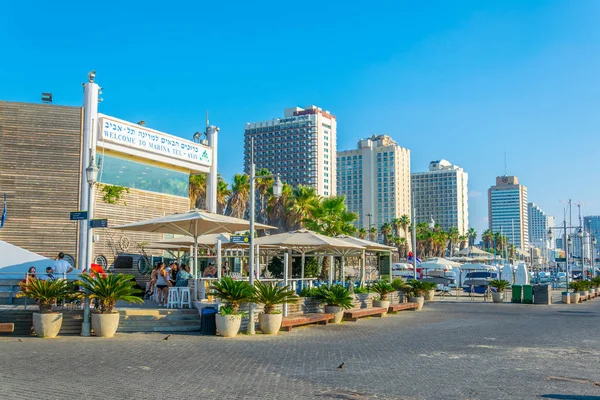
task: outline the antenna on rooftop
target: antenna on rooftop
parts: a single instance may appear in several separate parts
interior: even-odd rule
[[[206,110],[206,127],[208,128],[209,125],[209,121],[208,110]]]

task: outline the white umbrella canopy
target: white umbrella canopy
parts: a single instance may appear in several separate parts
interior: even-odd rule
[[[276,246],[296,251],[302,254],[301,273],[301,278],[304,278],[304,262],[305,254],[309,252],[322,251],[332,253],[336,255],[342,256],[342,275],[344,270],[343,261],[343,256],[351,254],[360,254],[366,247],[359,245],[338,238],[326,236],[309,230],[302,229],[295,231],[287,232],[279,234],[267,236],[255,239],[254,243],[261,246],[275,247]],[[331,278],[332,267],[330,267],[330,282]]]
[[[418,264],[418,268],[427,269],[441,269],[450,270],[454,267],[459,266],[462,264],[440,257],[427,260],[420,264]]]
[[[161,241],[149,243],[144,247],[152,249],[165,249],[174,248],[172,246],[189,250],[190,246],[194,246],[194,239],[189,236],[182,236],[166,239]],[[200,247],[213,248],[219,239],[223,243],[229,243],[230,239],[230,233],[219,233],[217,234],[212,234],[202,235],[198,237],[198,246]],[[161,247],[166,246],[168,247]]]
[[[363,239],[358,238],[345,235],[339,235],[334,237],[343,240],[350,243],[364,247],[365,250],[370,251],[397,251],[396,247],[389,246],[374,242]]]
[[[173,214],[118,226],[113,228],[114,229],[137,231],[159,233],[180,234],[190,236],[194,238],[194,275],[197,276],[198,270],[197,266],[198,242],[199,238],[203,235],[210,234],[233,232],[248,230],[250,226],[250,222],[242,219],[207,212],[202,210],[195,209],[187,212]],[[255,229],[277,229],[276,227],[255,223],[254,225]]]
[[[333,252],[339,255],[343,255],[347,251],[359,251],[365,249],[365,246],[354,244],[344,240],[333,237],[326,236],[309,230],[302,229],[300,230],[256,238],[253,243],[262,246],[277,246],[302,252],[315,251],[321,250]]]
[[[493,258],[493,255],[490,253],[482,250],[474,246],[470,246],[466,248],[461,250],[456,253],[455,252],[455,256],[477,256],[479,259],[479,256]]]

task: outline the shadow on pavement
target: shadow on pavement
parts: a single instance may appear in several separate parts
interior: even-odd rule
[[[550,399],[571,400],[600,400],[600,396],[575,395],[550,394],[540,395],[541,398]]]

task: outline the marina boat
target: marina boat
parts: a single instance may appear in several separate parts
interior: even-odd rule
[[[414,270],[413,265],[406,263],[395,263],[393,264],[392,265],[392,277],[395,278],[401,278],[406,279],[413,278],[414,276]]]
[[[463,277],[462,284],[463,290],[467,293],[472,293],[470,292],[481,294],[485,293],[491,280],[497,279],[498,275],[497,268],[493,266],[482,264],[464,264],[461,268]]]

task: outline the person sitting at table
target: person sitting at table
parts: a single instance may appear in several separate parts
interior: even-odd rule
[[[217,270],[214,264],[215,263],[210,263],[208,267],[205,270],[203,274],[203,277],[211,278],[215,278],[217,274]]]
[[[26,275],[24,279],[23,280],[24,283],[28,283],[28,281],[37,279],[36,272],[36,268],[33,266],[31,266],[28,270]]]
[[[54,272],[51,266],[50,266],[46,268],[46,274],[44,278],[46,280],[54,281],[56,279],[54,275],[53,276]]]
[[[192,278],[192,274],[190,273],[190,269],[188,265],[183,264],[180,269],[177,275],[176,285],[174,286],[179,287],[187,287],[188,285],[188,280]]]
[[[170,283],[174,286],[176,285],[177,277],[177,275],[180,269],[177,263],[176,262],[172,262],[170,265],[169,272],[169,279]]]

